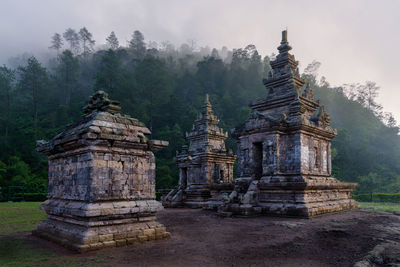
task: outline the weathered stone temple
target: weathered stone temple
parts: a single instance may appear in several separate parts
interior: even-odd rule
[[[264,81],[267,91],[266,97],[255,101],[250,104],[252,111],[252,116],[239,127],[235,129],[233,137],[237,140],[238,148],[238,177],[235,181],[235,189],[229,196],[231,202],[219,208],[220,213],[245,215],[260,214],[271,214],[308,217],[356,208],[357,204],[349,195],[357,184],[340,182],[331,176],[331,140],[338,133],[330,127],[330,118],[318,101],[314,100],[312,88],[299,77],[298,63],[293,55],[289,53],[291,49],[287,40],[287,32],[283,31],[278,56],[270,62],[272,70]]]
[[[207,94],[203,107],[199,118],[195,121],[192,131],[185,136],[189,142],[189,147],[184,145],[181,153],[177,152],[176,158],[176,162],[179,168],[179,185],[162,198],[163,205],[167,207],[178,207],[185,206],[195,208],[202,208],[206,202],[211,201],[210,206],[223,200],[219,199],[223,193],[230,193],[233,189],[233,165],[236,158],[231,150],[227,151],[225,145],[225,140],[229,135],[216,125],[220,122],[214,114]]]
[[[44,238],[54,241],[81,252],[105,247],[120,246],[135,242],[165,238],[169,236],[164,226],[156,221],[155,213],[163,208],[161,204],[155,200],[155,158],[153,152],[158,150],[168,145],[167,141],[150,140],[145,136],[151,133],[145,125],[137,120],[121,114],[118,102],[109,100],[105,92],[100,91],[92,96],[84,110],[83,120],[67,127],[49,142],[38,141],[38,151],[45,153],[48,157],[49,167],[49,188],[48,199],[40,206],[47,212],[47,220],[41,223],[33,233]]]

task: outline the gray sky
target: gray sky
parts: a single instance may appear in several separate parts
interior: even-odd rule
[[[400,54],[397,48],[400,43],[400,1],[393,0],[375,1],[360,0],[324,1],[289,0],[285,1],[255,0],[240,1],[228,0],[224,1],[212,0],[144,0],[140,1],[116,0],[0,0],[0,63],[5,63],[8,58],[24,52],[37,53],[49,46],[50,38],[55,32],[63,33],[66,28],[70,27],[78,30],[85,25],[92,32],[98,45],[103,43],[110,32],[114,30],[122,45],[126,43],[133,31],[137,29],[143,32],[146,39],[159,42],[167,40],[175,44],[180,44],[194,38],[199,46],[238,48],[251,43],[256,45],[259,51],[264,55],[271,55],[279,44],[282,30],[288,27],[288,39],[293,48],[293,52],[303,68],[315,59],[321,62],[320,75],[324,75],[332,85],[361,82],[368,80],[375,81],[382,88],[378,101],[400,121],[400,75],[399,71]]]

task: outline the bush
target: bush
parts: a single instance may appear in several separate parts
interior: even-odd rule
[[[14,190],[14,187],[11,191],[8,187],[2,187],[4,188],[0,188],[0,202],[9,201],[30,201],[35,202],[39,201],[41,202],[46,200],[47,198],[47,193],[41,192],[42,193],[35,192],[37,193],[25,193],[22,188],[22,190]]]
[[[24,196],[24,200],[27,201],[37,202],[37,201],[41,202],[46,200],[47,198],[47,193],[25,193]]]
[[[353,197],[356,200],[360,202],[385,202],[400,203],[400,193],[370,193],[366,194],[354,194]]]

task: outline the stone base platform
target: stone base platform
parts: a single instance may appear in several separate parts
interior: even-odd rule
[[[306,179],[302,181],[263,180],[255,181],[257,180],[248,181],[249,185],[245,191],[241,193],[236,191],[230,195],[231,201],[223,206],[218,207],[219,214],[223,216],[237,215],[242,216],[253,216],[262,214],[280,216],[288,216],[308,218],[345,211],[353,210],[358,208],[358,203],[352,199],[350,193],[358,185],[353,183],[343,183],[331,177],[325,178]],[[239,181],[242,183],[239,187],[243,190],[243,181]]]
[[[234,187],[233,183],[227,183],[223,184],[214,184],[210,186],[210,191],[211,197],[208,201],[203,204],[203,209],[217,211],[218,207],[222,206],[223,205],[228,201],[229,201],[229,194],[233,191]]]
[[[211,195],[210,193],[210,189],[206,188],[183,189],[178,186],[167,193],[163,189],[162,192],[163,196],[161,201],[163,206],[169,208],[180,208],[184,207],[193,208],[202,208],[206,202],[210,199]]]
[[[100,249],[108,247],[122,246],[134,243],[166,238],[170,237],[170,233],[166,231],[164,226],[156,221],[155,210],[163,209],[161,204],[154,200],[140,201],[125,201],[94,203],[87,203],[75,201],[57,200],[47,200],[41,207],[46,210],[48,216],[46,221],[42,222],[32,234],[52,241],[79,252],[83,252]]]

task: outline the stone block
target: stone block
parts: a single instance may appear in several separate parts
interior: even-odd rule
[[[140,242],[144,242],[150,240],[147,238],[149,237],[145,235],[142,235],[138,236],[139,243]]]
[[[127,238],[126,241],[127,239],[127,244],[131,244],[139,242],[138,238]]]
[[[104,247],[115,247],[116,245],[116,241],[104,241],[103,244]]]
[[[112,234],[105,234],[103,235],[99,235],[99,241],[103,242],[106,241],[112,241],[114,239],[114,235]]]
[[[127,232],[124,232],[120,233],[115,233],[113,236],[114,240],[116,240],[125,239],[127,236]]]
[[[121,239],[119,240],[115,240],[117,248],[118,247],[127,245],[127,240],[125,239]]]

